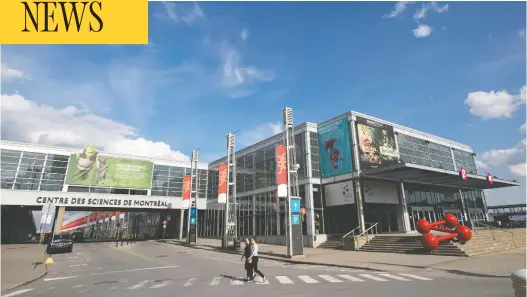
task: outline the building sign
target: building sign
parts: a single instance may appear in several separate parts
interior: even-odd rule
[[[490,185],[491,183],[491,186],[494,182],[493,177],[491,173],[488,173],[487,175],[487,179]]]
[[[359,146],[359,154],[361,170],[365,170],[375,168],[379,168],[399,163],[398,162],[398,158],[393,127],[379,122],[360,117],[356,117],[357,127],[357,139]]]
[[[70,185],[99,186],[109,187],[132,188],[147,189],[151,187],[152,179],[153,163],[148,161],[117,158],[101,155],[93,145],[89,146],[76,154],[72,154],[70,160],[67,171],[66,183]]]
[[[142,209],[180,209],[182,204],[182,199],[174,197],[150,196],[108,194],[86,193],[63,192],[41,191],[2,190],[1,190],[1,201],[2,205],[42,206],[49,203],[53,203],[57,206],[90,208],[123,209],[131,208]],[[206,198],[198,198],[197,204],[199,209],[206,209]],[[111,217],[112,213],[102,213],[99,219],[103,219]]]
[[[218,203],[223,204],[227,203],[227,197],[228,177],[228,165],[226,164],[219,164],[218,179]]]
[[[276,161],[276,171],[277,193],[277,197],[287,197],[288,190],[287,187],[288,174],[287,173],[287,158],[286,147],[282,145],[277,145],[275,151],[276,157],[275,155]]]
[[[468,177],[466,169],[462,167],[461,169],[460,167],[459,173],[460,177],[464,180],[468,180]]]
[[[320,160],[321,177],[330,177],[349,173],[353,171],[353,162],[350,142],[348,121],[347,117],[335,121],[318,126],[318,137]]]

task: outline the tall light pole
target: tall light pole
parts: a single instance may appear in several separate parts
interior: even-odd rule
[[[188,210],[187,236],[187,243],[197,242],[197,209],[198,209],[197,205],[199,184],[198,163],[198,154],[199,150],[192,150],[191,167],[190,190],[190,196]],[[195,213],[191,210],[195,207]],[[193,181],[195,177],[195,182]]]
[[[233,227],[233,232],[234,238],[237,238],[237,228],[236,205],[237,205],[236,198],[236,169],[235,146],[235,132],[226,134],[227,146],[227,184],[225,209],[224,220],[225,228],[223,240],[222,244],[223,248],[228,246],[228,235],[231,222]],[[232,193],[232,201],[230,198],[230,186],[233,186]],[[232,179],[231,176],[231,171],[232,173]]]
[[[303,250],[301,229],[299,231],[297,225],[301,226],[301,222],[292,222],[293,216],[299,219],[300,202],[297,171],[300,167],[296,162],[296,155],[295,142],[293,118],[293,113],[292,108],[286,106],[283,110],[283,116],[284,134],[286,149],[287,187],[287,203],[286,207],[287,211],[287,249],[288,247],[287,253],[290,258],[297,252],[297,254],[301,254],[301,248]],[[292,199],[295,200],[296,209],[292,209]],[[294,244],[293,239],[299,237],[300,241]],[[295,236],[293,236],[293,224],[295,224]],[[293,245],[300,245],[300,247],[293,248]]]

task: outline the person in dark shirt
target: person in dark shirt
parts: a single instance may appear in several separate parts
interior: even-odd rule
[[[247,276],[246,281],[248,281],[252,279],[253,277],[253,267],[249,259],[251,256],[252,252],[250,240],[249,238],[245,238],[245,246],[244,253],[241,258],[242,261],[245,257],[245,269],[247,273]]]

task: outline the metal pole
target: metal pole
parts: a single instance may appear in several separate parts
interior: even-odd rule
[[[291,202],[291,193],[290,169],[291,163],[290,165],[290,160],[289,137],[289,130],[287,126],[285,131],[286,135],[286,155],[287,177],[287,203],[286,207],[287,211],[287,216],[286,220],[287,224],[287,246],[288,250],[287,252],[289,257],[293,256],[292,247],[292,235],[291,212],[290,206]]]
[[[193,150],[192,152],[191,159],[191,172],[190,177],[191,175],[190,182],[190,196],[188,208],[187,221],[187,234],[186,236],[187,242],[190,242],[190,235],[189,237],[190,230],[191,210],[190,212],[192,205],[192,199],[193,179],[193,172],[194,162],[196,151],[197,150]]]
[[[232,137],[232,145],[231,149],[232,153],[232,161],[231,159],[233,170],[232,168],[233,176],[232,180],[233,186],[233,191],[232,189],[233,197],[233,220],[235,223],[234,233],[234,237],[237,241],[238,235],[238,225],[237,214],[238,216],[237,209],[237,199],[236,194],[237,196],[236,187],[236,166],[235,145],[235,137],[234,132],[231,137]]]
[[[49,256],[51,256],[51,246],[53,242],[55,233],[55,231],[54,231],[57,218],[58,218],[59,207],[55,207],[55,211],[54,218],[52,225],[52,229],[51,230],[52,234],[51,239],[49,252]]]
[[[224,248],[228,246],[228,241],[229,219],[229,204],[230,198],[229,194],[230,190],[230,153],[229,134],[227,137],[227,179],[226,200],[225,206],[224,221],[224,232],[222,246]]]

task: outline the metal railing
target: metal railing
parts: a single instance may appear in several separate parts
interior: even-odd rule
[[[342,237],[342,245],[344,248],[344,242],[347,237],[352,236],[353,236],[355,242],[360,237],[366,235],[366,238],[368,242],[369,240],[369,235],[377,235],[378,233],[378,223],[377,222],[373,223],[365,223],[365,226],[371,225],[366,230],[361,233],[357,235],[354,234],[359,230],[360,227],[357,227],[349,232],[343,236]]]
[[[495,232],[499,231],[504,232],[511,234],[514,246],[517,246],[515,238],[514,233],[512,230],[508,230],[503,228],[500,228],[487,224],[481,222],[476,220],[472,220],[471,223],[473,227],[475,233],[478,233],[478,229],[481,230],[490,230],[494,240],[496,240]]]

